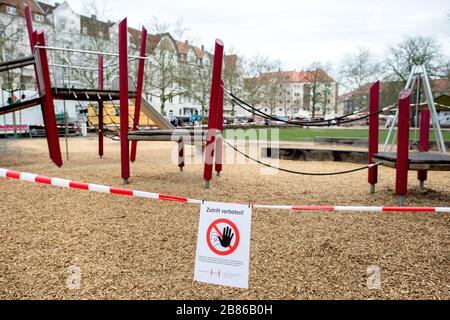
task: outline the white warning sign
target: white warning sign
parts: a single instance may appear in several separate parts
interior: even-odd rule
[[[200,219],[198,237],[194,281],[248,289],[249,285],[249,270],[250,248],[251,222],[252,211],[251,206],[206,202],[204,202],[201,207]]]

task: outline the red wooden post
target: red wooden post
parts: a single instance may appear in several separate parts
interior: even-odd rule
[[[124,19],[119,25],[119,61],[120,95],[120,129],[121,151],[121,172],[124,183],[127,184],[130,177],[130,167],[129,158],[130,154],[129,149],[128,135],[129,121],[129,107],[128,102],[129,96],[128,81],[129,77],[128,72],[128,40],[127,19]]]
[[[143,88],[144,76],[145,60],[140,58],[138,67],[137,84],[137,90],[135,102],[135,109],[134,116],[133,131],[138,130],[140,118],[142,99]],[[147,30],[144,28],[142,28],[141,37],[140,57],[146,57],[147,34]],[[131,152],[131,162],[136,162],[137,146],[137,141],[132,141]]]
[[[99,147],[98,145],[99,150],[99,154],[100,158],[103,158],[104,152],[104,105],[102,100],[98,100],[98,110],[99,124],[98,122],[99,128]],[[98,61],[99,82],[98,84],[99,90],[104,90],[104,60],[103,56],[99,56]]]
[[[205,188],[209,188],[210,181],[212,180],[212,176],[214,157],[215,142],[215,138],[217,127],[218,98],[219,94],[220,86],[220,82],[222,73],[222,69],[224,45],[221,40],[216,40],[213,67],[211,89],[210,104],[208,124],[208,130],[206,139],[207,143],[205,153],[205,161],[204,172]]]
[[[41,89],[41,94],[43,93],[42,103],[45,110],[45,122],[47,137],[50,149],[50,157],[59,168],[63,165],[60,147],[58,131],[56,120],[53,98],[47,53],[45,49],[39,49],[37,53],[38,55],[37,71]],[[43,31],[38,31],[36,37],[36,44],[42,46],[46,46],[45,39]]]
[[[409,155],[410,143],[409,139],[410,121],[410,116],[411,90],[405,90],[400,94],[399,107],[398,134],[397,152],[396,179],[396,191],[398,198],[398,204],[402,207],[404,204],[404,198],[407,192],[409,165]]]
[[[374,114],[369,118],[369,152],[368,156],[369,160],[369,165],[374,165],[373,156],[379,152],[379,110],[380,86],[380,82],[378,81],[371,87],[370,92],[370,114]],[[369,173],[368,180],[371,187],[371,194],[374,194],[376,185],[378,182],[378,167],[369,168]]]
[[[221,79],[220,84],[218,102],[217,118],[217,122],[218,136],[216,140],[216,158],[215,169],[217,173],[219,177],[223,169],[223,136],[222,138],[224,126],[223,124],[224,122],[224,90],[223,86],[224,84]]]
[[[429,152],[430,146],[430,122],[431,114],[429,109],[425,109],[421,111],[420,134],[420,147],[419,151],[422,152]],[[420,189],[423,190],[425,185],[425,181],[427,181],[428,177],[428,172],[426,171],[419,171],[418,174],[418,179],[420,182]]]
[[[37,34],[33,29],[33,25],[31,13],[30,9],[27,5],[25,8],[25,16],[30,45],[31,53],[35,55],[35,47],[37,39]],[[45,108],[43,104],[41,106],[41,110],[43,118],[44,126],[46,134],[46,137],[50,136],[49,135],[47,131],[46,119],[47,117],[45,113]],[[39,81],[38,70],[37,72],[37,67],[35,64],[34,68],[36,80],[36,82],[39,94],[41,94],[41,85]],[[49,140],[47,137],[47,143],[50,156],[51,158],[51,145]]]

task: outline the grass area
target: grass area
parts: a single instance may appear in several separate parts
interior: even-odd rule
[[[305,141],[307,142],[314,141],[316,137],[327,137],[350,138],[368,138],[368,129],[316,129],[294,128],[288,128],[284,129],[280,129],[280,141]],[[249,139],[263,139],[267,137],[267,139],[271,139],[270,129],[267,133],[266,129],[259,129],[252,133],[253,136]],[[237,137],[240,139],[248,139],[249,135],[244,131],[237,131]],[[388,135],[388,130],[380,130],[380,141],[384,141]],[[444,131],[443,133],[445,141],[450,141],[450,131]],[[225,136],[227,139],[232,138],[232,133],[234,136],[234,132],[226,131]],[[411,139],[413,139],[416,135],[419,140],[419,132],[415,133],[414,130],[411,130]],[[429,140],[436,141],[436,137],[434,132],[431,132]]]

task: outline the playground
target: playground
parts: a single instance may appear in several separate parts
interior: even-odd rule
[[[5,299],[291,299],[449,299],[448,265],[450,229],[450,215],[430,213],[329,213],[256,210],[253,219],[251,246],[250,289],[244,290],[205,285],[194,282],[192,278],[198,222],[198,206],[63,189],[0,179],[0,221],[1,256],[0,265],[0,298]],[[362,172],[340,177],[295,177],[284,172],[273,176],[260,176],[260,166],[250,163],[239,165],[225,165],[223,177],[214,181],[215,186],[206,192],[202,185],[203,165],[189,165],[182,174],[169,160],[174,144],[169,142],[142,143],[137,162],[131,166],[135,176],[130,181],[130,188],[207,200],[246,203],[271,204],[275,202],[281,204],[298,203],[316,205],[395,205],[394,169],[380,167],[382,179],[374,196],[367,192],[367,172]],[[47,157],[45,139],[33,140],[0,141],[2,166],[45,175],[123,187],[116,174],[120,167],[119,142],[105,140],[105,158],[100,161],[95,153],[97,138],[92,136],[87,138],[71,138],[70,143],[71,160],[61,169],[51,165]],[[408,206],[438,205],[445,206],[450,202],[450,172],[430,172],[430,190],[418,191],[415,174],[411,173]],[[282,160],[280,165],[287,168],[315,171],[334,171],[354,168],[354,164],[323,162],[295,162]],[[82,286],[80,292],[66,289],[67,268],[73,265],[80,266],[82,273]],[[381,290],[367,290],[367,267],[378,265],[383,273]]]
[[[44,31],[34,29],[28,7],[25,12],[32,56],[3,63],[3,70],[34,66],[39,98],[0,108],[4,114],[41,105],[47,139],[0,140],[0,222],[0,297],[6,299],[362,299],[450,299],[450,283],[448,278],[450,225],[450,160],[445,139],[449,136],[441,127],[425,66],[414,66],[396,105],[380,106],[380,81],[371,84],[368,109],[331,119],[292,122],[265,113],[227,90],[222,79],[224,44],[216,39],[213,59],[208,127],[177,129],[143,98],[144,66],[151,59],[146,55],[147,29],[141,29],[140,56],[129,56],[127,19],[119,23],[118,53],[90,51],[46,46]],[[245,153],[256,142],[227,137],[230,127],[224,126],[224,104],[225,96],[251,114],[302,132],[304,127],[326,128],[368,121],[369,127],[364,136],[368,138],[366,146],[355,150],[365,151],[367,158],[363,166],[345,162],[285,161],[273,154],[260,156]],[[245,209],[254,210],[250,241],[250,289],[244,290],[207,285],[193,281],[199,208],[206,201],[245,204]],[[98,56],[97,88],[61,88],[52,78],[48,54],[54,51]],[[53,100],[74,101],[97,133],[83,138],[60,139]],[[106,57],[118,60],[118,75],[106,89],[104,74]],[[80,290],[68,290],[67,270],[75,266],[80,270]],[[374,267],[382,271],[382,285],[378,290],[370,290],[368,283],[369,270]],[[223,248],[234,250],[238,247],[238,232],[232,245],[233,236],[220,234],[216,234]],[[380,131],[380,114],[396,112],[387,132]],[[130,81],[129,64],[137,60],[136,83]],[[420,99],[421,85],[427,102],[412,104],[416,88]],[[200,150],[200,162],[189,163],[189,153]],[[228,161],[227,152],[236,153],[244,162]],[[415,111],[416,130],[411,133],[413,111]],[[222,273],[222,277],[239,277],[239,274]],[[272,174],[261,174],[261,170],[271,168]],[[62,152],[64,144],[70,152],[70,157]],[[432,141],[439,152],[431,152]],[[412,137],[417,150],[412,150]]]

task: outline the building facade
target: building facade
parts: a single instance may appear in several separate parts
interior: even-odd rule
[[[150,58],[146,61],[144,92],[146,99],[167,118],[180,118],[187,122],[193,118],[200,119],[208,116],[211,77],[213,55],[202,46],[198,47],[175,38],[169,33],[149,34],[147,41],[147,54]],[[45,29],[47,45],[63,48],[108,52],[117,52],[118,44],[118,24],[110,21],[100,21],[95,15],[85,16],[74,11],[67,2],[52,4],[31,0],[0,0],[0,60],[5,61],[30,55],[30,51],[24,15],[24,6],[29,6],[31,10],[35,29]],[[262,110],[275,116],[290,117],[327,117],[336,113],[337,106],[338,84],[321,69],[311,71],[263,73],[257,79],[261,98],[258,105]],[[48,51],[53,86],[65,88],[98,88],[98,56],[71,52]],[[245,86],[244,71],[239,57],[235,55],[225,55],[223,75],[225,86],[232,91],[244,96]],[[8,79],[3,75],[0,79],[3,88],[18,87],[28,91],[36,90],[35,85],[34,72],[32,68],[24,68],[8,75]],[[110,88],[118,73],[118,58],[105,56],[105,73],[106,89]],[[141,35],[140,29],[128,28],[129,55],[138,55]],[[228,117],[253,117],[249,113],[239,108],[227,99],[224,114]],[[129,62],[130,76],[134,77],[137,72],[137,60]]]

